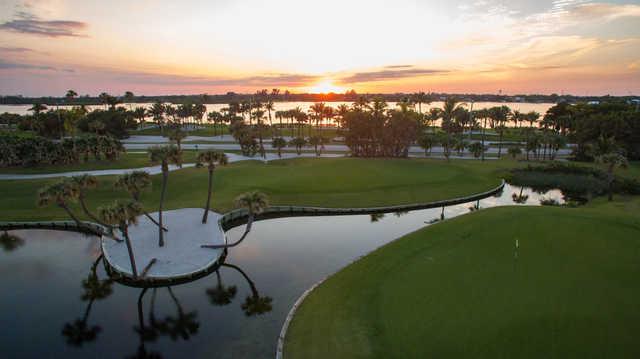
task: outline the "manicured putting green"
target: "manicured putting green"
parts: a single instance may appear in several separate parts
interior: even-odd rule
[[[510,207],[488,209],[437,224],[406,236],[380,249],[336,274],[310,294],[295,315],[286,338],[285,358],[587,358],[640,358],[640,343],[636,336],[640,329],[640,214],[640,198],[611,203],[598,202],[586,208]]]

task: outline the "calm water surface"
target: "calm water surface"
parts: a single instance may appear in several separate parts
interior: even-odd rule
[[[225,265],[209,276],[187,284],[146,290],[124,286],[109,280],[99,259],[99,240],[95,237],[69,232],[28,230],[11,232],[22,240],[21,245],[9,251],[5,246],[0,252],[0,307],[0,322],[3,326],[0,337],[3,358],[114,358],[147,357],[153,353],[163,358],[273,358],[277,337],[289,309],[306,288],[361,256],[394,239],[425,226],[429,222],[440,217],[441,209],[429,209],[402,213],[390,213],[381,217],[368,215],[282,218],[256,222],[251,234],[240,246],[229,251]],[[502,194],[479,201],[480,208],[514,204],[515,199],[525,205],[538,205],[541,198],[554,198],[562,202],[562,192],[553,190],[541,195],[529,189],[506,185]],[[445,219],[468,213],[472,203],[445,208]],[[241,235],[243,226],[228,231],[231,242]]]
[[[536,103],[504,102],[477,102],[472,105],[474,110],[496,106],[506,105],[513,110],[518,110],[522,112],[536,111],[543,114],[554,104],[550,103]],[[306,113],[314,102],[275,102],[275,110],[287,110],[299,107]],[[29,109],[32,105],[0,105],[0,113],[8,112],[23,115],[30,113]],[[206,104],[207,112],[215,111],[219,111],[224,107],[228,106],[225,104]],[[434,102],[430,105],[422,104],[422,111],[424,112],[431,108],[435,107],[442,108],[443,102]],[[152,103],[134,103],[132,104],[122,104],[121,106],[134,108],[139,106],[150,107]],[[326,104],[336,108],[341,104],[351,105],[353,102],[327,102]],[[105,105],[97,105],[93,106],[87,106],[88,110],[99,109],[105,109]],[[395,102],[388,102],[389,108],[395,107]],[[71,106],[60,106],[60,108],[66,108]],[[277,122],[275,118],[273,118],[274,123]],[[49,108],[55,108],[54,105]]]

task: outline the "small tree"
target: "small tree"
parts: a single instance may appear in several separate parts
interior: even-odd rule
[[[483,143],[479,142],[474,142],[470,144],[467,147],[474,157],[475,158],[479,158],[486,151],[486,147],[481,144]]]
[[[628,163],[627,158],[618,152],[609,152],[596,157],[596,161],[602,164],[606,167],[607,171],[608,193],[608,200],[611,201],[613,200],[613,192],[614,172],[616,168],[628,168]]]
[[[297,138],[293,138],[290,142],[290,145],[295,147],[296,149],[297,154],[300,155],[301,153],[302,147],[304,147],[306,145],[307,141],[302,137],[295,137]]]
[[[208,188],[207,199],[202,220],[203,224],[207,222],[208,215],[210,207],[212,188],[213,176],[216,164],[221,165],[225,165],[228,163],[228,159],[226,155],[222,152],[218,151],[209,150],[198,154],[197,160],[199,164],[206,164],[208,169]]]
[[[240,239],[232,244],[218,245],[202,245],[203,248],[226,248],[233,247],[241,243],[251,230],[255,215],[262,213],[269,205],[269,203],[267,195],[258,191],[251,191],[243,194],[237,197],[235,201],[237,207],[246,209],[248,212],[248,219],[245,231]]]
[[[272,147],[277,149],[278,157],[281,157],[281,154],[282,148],[286,147],[287,144],[285,139],[281,137],[277,137],[272,139]]]
[[[143,212],[143,207],[139,202],[131,201],[123,203],[116,201],[112,205],[108,206],[100,207],[98,211],[100,216],[103,220],[105,222],[119,227],[125,239],[126,243],[134,279],[138,277],[137,269],[132,246],[128,231],[128,226],[131,224],[136,224],[138,216]]]
[[[514,146],[508,148],[508,154],[512,157],[510,158],[514,159],[518,156],[521,155],[522,151],[520,147],[516,146]]]

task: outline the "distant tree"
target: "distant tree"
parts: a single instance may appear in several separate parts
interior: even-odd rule
[[[272,147],[277,149],[278,157],[281,157],[282,148],[286,147],[287,143],[285,139],[281,137],[276,137],[272,139]]]

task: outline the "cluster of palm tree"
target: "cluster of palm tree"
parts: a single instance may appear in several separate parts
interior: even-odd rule
[[[384,100],[377,98],[370,102],[365,98],[360,98],[352,107],[341,114],[340,124],[345,134],[345,141],[351,152],[351,156],[362,157],[407,157],[410,145],[416,141],[423,125],[423,116],[414,110],[409,101],[398,102],[396,108],[390,109]]]
[[[121,142],[113,137],[107,136],[88,135],[75,138],[66,138],[60,142],[54,142],[43,137],[27,137],[11,135],[1,135],[0,140],[0,167],[45,165],[62,164],[71,164],[89,161],[91,156],[96,160],[106,159],[115,161],[125,150]]]

